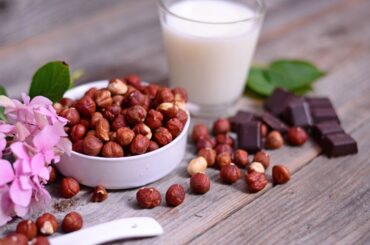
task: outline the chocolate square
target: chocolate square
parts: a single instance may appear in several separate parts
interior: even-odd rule
[[[259,122],[254,121],[250,121],[243,124],[239,127],[238,128],[237,137],[238,135],[238,147],[252,153],[262,150],[263,146],[262,141],[260,129],[261,123]]]
[[[306,100],[311,108],[318,107],[329,107],[334,108],[331,101],[328,97],[308,97],[310,98],[306,98]]]
[[[243,124],[251,121],[256,120],[256,115],[250,112],[239,110],[235,116],[229,118],[230,123],[231,125],[231,129],[233,132],[237,132],[237,128]]]
[[[345,133],[344,131],[338,123],[337,121],[326,121],[328,122],[324,122],[316,124],[313,128],[313,130],[312,132],[315,139],[319,140],[323,139],[326,135],[340,133]]]
[[[288,105],[284,114],[284,118],[286,119],[286,122],[292,126],[308,127],[312,125],[312,120],[308,103],[305,100],[301,99],[299,100],[292,100]]]
[[[264,108],[271,113],[276,116],[281,116],[285,110],[287,106],[291,100],[298,97],[292,93],[284,89],[280,88],[276,88],[270,96],[269,96],[264,104]]]
[[[356,142],[350,135],[343,133],[339,133],[335,134],[330,134],[328,135],[322,140],[321,145],[324,153],[329,157],[334,157],[343,156],[351,154],[356,154],[358,151],[357,143]]]
[[[271,114],[267,112],[264,112],[261,117],[262,120],[270,129],[279,131],[279,132],[283,133],[287,132],[288,128],[287,125],[278,118]]]
[[[326,107],[314,107],[316,108],[311,108],[311,115],[315,124],[316,124],[327,121],[337,121],[339,124],[340,122],[340,121],[336,112],[334,108]]]

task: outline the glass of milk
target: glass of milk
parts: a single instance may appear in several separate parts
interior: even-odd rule
[[[160,16],[169,69],[170,84],[174,87],[183,87],[188,91],[190,104],[189,109],[195,115],[215,117],[228,114],[243,92],[264,16],[265,8],[262,0],[159,0]]]

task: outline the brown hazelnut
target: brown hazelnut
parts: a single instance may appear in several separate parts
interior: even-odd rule
[[[67,233],[76,231],[81,229],[83,225],[83,220],[80,214],[76,212],[69,212],[64,218],[62,222],[62,228],[63,232]]]
[[[187,167],[187,171],[190,176],[191,176],[197,173],[204,173],[207,167],[207,162],[205,158],[201,156],[195,158],[190,161]]]
[[[24,234],[18,233],[15,233],[8,235],[4,238],[0,239],[0,244],[3,245],[26,245],[28,244],[28,240],[27,238]]]
[[[91,135],[87,135],[83,141],[83,152],[88,155],[92,156],[96,156],[99,155],[100,152],[103,146],[103,145],[102,141],[95,136]]]
[[[181,133],[183,129],[183,125],[179,119],[175,118],[171,118],[171,119],[167,121],[166,126],[166,127],[169,131],[171,134],[173,138],[175,138]]]
[[[92,128],[95,128],[100,119],[104,118],[101,112],[94,112],[91,117],[91,123],[90,123]]]
[[[146,96],[139,91],[138,90],[132,91],[134,92],[129,93],[126,99],[127,101],[127,105],[130,107],[137,105],[139,105],[144,106],[146,102]]]
[[[283,146],[284,144],[284,140],[280,132],[275,130],[273,131],[272,131],[267,135],[266,142],[266,146],[271,149],[277,149]]]
[[[87,137],[89,135],[96,136],[96,130],[89,130],[86,134]]]
[[[101,202],[105,201],[108,197],[108,193],[105,187],[98,185],[100,186],[95,187],[94,191],[93,192],[92,198],[92,202]]]
[[[39,236],[37,237],[31,241],[31,244],[34,245],[50,245],[50,243],[47,237],[41,236]]]
[[[266,137],[268,133],[268,128],[266,124],[262,123],[260,127],[260,132],[262,137]]]
[[[272,169],[272,178],[274,183],[277,184],[283,184],[287,183],[290,179],[290,172],[288,168],[282,165],[274,165]]]
[[[153,109],[149,110],[146,118],[145,123],[152,129],[156,129],[162,126],[163,116],[163,114],[156,110]]]
[[[174,101],[174,97],[172,93],[171,89],[167,88],[160,88],[157,93],[155,99],[158,105],[159,104],[166,102],[172,102]]]
[[[214,146],[212,141],[211,138],[203,138],[199,139],[196,143],[196,146],[197,150],[200,150],[204,148],[213,148]]]
[[[263,165],[261,163],[257,162],[252,162],[248,167],[248,173],[250,173],[254,171],[261,173],[265,173],[265,169]]]
[[[113,105],[116,105],[121,106],[124,100],[124,96],[120,95],[116,95],[112,97]]]
[[[154,141],[150,141],[149,144],[147,151],[148,152],[154,151],[158,149],[159,149],[159,145]]]
[[[94,87],[90,88],[90,89],[86,91],[84,96],[87,96],[93,98],[95,97],[95,93],[96,93],[98,89],[95,87]]]
[[[64,108],[60,103],[54,103],[53,106],[54,109],[57,114],[60,114],[61,112]]]
[[[80,113],[85,117],[90,118],[92,114],[96,111],[96,104],[92,98],[88,96],[84,96],[82,99],[78,100],[75,104],[75,106],[79,113]]]
[[[59,102],[62,106],[68,108],[68,107],[72,107],[75,102],[75,101],[69,98],[65,98],[67,97],[63,98],[59,101]]]
[[[265,188],[265,187],[267,184],[267,180],[265,176],[265,174],[258,172],[254,171],[252,172],[247,174],[246,176],[246,180],[249,190],[249,191],[253,193],[258,192]]]
[[[306,132],[303,128],[299,127],[293,127],[288,129],[287,136],[288,141],[291,145],[298,146],[302,145],[307,141],[308,137],[307,133]]]
[[[179,108],[175,103],[171,102],[163,102],[165,103],[161,103],[157,108],[157,110],[161,112],[163,114],[164,118],[168,119],[176,117],[179,110]]]
[[[37,227],[35,223],[31,220],[24,220],[19,223],[18,224],[16,228],[16,233],[20,233],[25,235],[28,239],[29,240],[31,240],[37,236]]]
[[[124,152],[122,147],[118,144],[114,142],[110,141],[103,146],[102,152],[102,156],[109,158],[115,158],[122,157],[124,156]]]
[[[142,86],[141,84],[141,80],[139,76],[135,74],[132,74],[128,76],[125,79],[125,80],[127,84],[132,86],[135,87],[135,88],[140,90]]]
[[[178,184],[175,184],[170,186],[166,193],[166,201],[167,205],[175,207],[178,206],[183,203],[183,202],[185,198],[185,191],[182,185]]]
[[[56,182],[57,176],[57,172],[54,166],[50,166],[50,168],[49,166],[50,170],[48,184],[52,184]]]
[[[58,224],[57,220],[55,216],[49,213],[45,213],[36,219],[36,225],[38,229],[39,234],[46,235],[46,236],[54,234],[57,230],[58,228]]]
[[[144,93],[149,96],[150,99],[154,99],[156,97],[157,93],[160,88],[160,86],[156,84],[150,83],[152,84],[150,84],[144,88]]]
[[[80,115],[76,108],[75,108],[71,107],[73,108],[68,108],[61,111],[60,116],[68,120],[67,126],[72,126],[78,123],[79,123],[80,119]]]
[[[188,115],[186,111],[180,108],[178,112],[177,113],[176,118],[178,118],[183,124],[184,125],[185,125],[188,119]]]
[[[264,167],[266,169],[268,168],[270,161],[270,157],[268,153],[264,151],[259,151],[261,152],[257,152],[254,157],[253,161],[256,162],[260,162]]]
[[[219,154],[225,152],[229,153],[231,155],[233,151],[231,146],[227,144],[220,144],[216,145],[214,149],[215,149],[217,154]]]
[[[213,133],[217,135],[218,134],[224,134],[228,133],[231,129],[230,123],[228,119],[221,118],[217,120],[216,120],[213,125],[213,130],[212,128]]]
[[[122,146],[126,146],[130,144],[131,144],[132,140],[134,139],[135,135],[134,131],[127,127],[123,127],[123,128],[118,129],[116,133],[116,141]]]
[[[71,198],[77,194],[80,190],[80,186],[78,182],[73,178],[69,177],[67,177],[62,179],[60,186],[61,195],[65,198]]]
[[[140,207],[145,208],[153,208],[159,205],[160,204],[162,199],[160,194],[159,191],[154,188],[150,187],[151,188],[143,188],[139,189],[136,195],[137,201]]]
[[[124,127],[128,126],[127,125],[126,120],[125,122],[124,116],[120,114],[119,116],[118,114],[112,122],[111,126],[114,131],[116,131],[121,128]]]
[[[105,89],[101,89],[101,90],[96,91],[94,99],[97,106],[101,108],[107,108],[107,107],[112,105],[113,101],[112,98],[111,93],[109,90]]]
[[[235,165],[234,164],[230,164],[222,167],[220,172],[220,176],[223,182],[228,184],[232,184],[238,180],[239,179],[240,179],[241,172],[239,168]]]
[[[249,163],[248,155],[247,151],[240,149],[239,149],[235,151],[233,157],[233,161],[238,167],[243,168]]]
[[[128,90],[128,88],[126,84],[120,79],[116,78],[109,81],[108,90],[114,95],[124,95]]]
[[[207,126],[203,124],[198,124],[193,127],[192,135],[192,139],[194,142],[198,142],[201,139],[208,138],[209,136],[209,134]]]
[[[144,122],[147,115],[147,112],[144,107],[143,107],[139,105],[135,105],[127,109],[126,116],[126,118],[127,122],[133,125]]]
[[[204,148],[200,150],[199,149],[198,156],[201,156],[205,158],[207,162],[207,166],[210,167],[214,165],[216,161],[216,151],[213,149],[209,147],[208,148]]]
[[[222,169],[224,166],[232,164],[231,163],[231,156],[230,154],[226,152],[221,152],[223,153],[218,154],[216,158],[216,163],[218,167],[218,168]]]
[[[72,142],[77,142],[79,140],[83,139],[87,131],[86,127],[82,124],[75,124],[71,129],[70,136],[70,140],[71,138]]]
[[[107,119],[103,118],[100,118],[96,125],[96,136],[100,139],[104,141],[109,141],[110,137],[109,136],[110,129],[110,125]]]
[[[146,125],[144,123],[140,123],[134,126],[133,130],[135,134],[140,134],[145,136],[150,140],[152,137],[152,132],[150,128]]]
[[[227,134],[219,134],[217,135],[216,136],[216,143],[219,144],[227,144],[231,146],[232,148],[234,144],[234,139]]]
[[[72,149],[74,151],[80,153],[84,153],[84,140],[80,140],[78,141],[74,143],[73,142]]]
[[[164,128],[165,127],[161,127],[157,129],[156,129],[154,133],[154,140],[161,146],[163,146],[169,144],[173,139],[172,135],[171,134],[168,129]]]
[[[180,87],[172,89],[172,92],[174,96],[174,100],[176,101],[180,101],[187,102],[188,100],[188,95],[185,89],[183,88],[178,88]]]
[[[114,118],[121,113],[121,106],[111,104],[113,105],[111,105],[107,107],[102,109],[102,113],[103,117],[110,121],[113,121]]]
[[[135,136],[130,146],[130,150],[132,154],[137,155],[142,154],[146,152],[149,145],[150,140],[145,136],[140,134],[139,134]]]
[[[190,180],[190,186],[193,192],[197,194],[204,194],[210,190],[210,180],[208,176],[206,174],[202,173],[197,173],[193,175]]]

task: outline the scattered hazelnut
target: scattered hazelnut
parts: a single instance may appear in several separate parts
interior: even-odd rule
[[[54,166],[50,166],[49,168],[50,170],[48,184],[52,184],[56,182],[57,176],[57,172]]]
[[[95,136],[91,135],[87,135],[83,141],[83,152],[88,155],[93,156],[98,156],[103,146],[103,144],[100,139],[99,139]]]
[[[197,173],[193,175],[190,180],[190,186],[193,192],[197,194],[204,194],[210,190],[210,180],[208,176],[206,174],[202,173]]]
[[[47,238],[43,236],[39,236],[37,237],[31,241],[31,244],[34,245],[50,245],[50,243],[48,239],[49,238]]]
[[[65,198],[71,198],[77,194],[80,190],[80,185],[74,178],[68,177],[62,179],[60,186],[61,195]]]
[[[263,165],[259,162],[253,162],[249,165],[248,169],[248,173],[250,173],[254,171],[261,173],[265,173],[265,169]]]
[[[12,233],[14,234],[7,235],[5,238],[1,239],[0,240],[0,244],[3,245],[27,245],[28,243],[27,237],[23,234],[17,233]]]
[[[246,176],[246,180],[249,190],[253,193],[258,192],[265,188],[265,187],[267,184],[267,180],[264,174],[259,172],[254,171],[252,172],[247,174]]]
[[[292,145],[297,146],[302,145],[307,141],[308,137],[308,136],[306,132],[303,128],[299,127],[293,127],[288,129],[287,136],[288,142]]]
[[[213,149],[209,147],[208,148],[204,148],[200,150],[199,149],[198,156],[201,156],[205,158],[207,162],[207,166],[210,167],[214,165],[216,161],[216,151]]]
[[[75,102],[75,101],[69,98],[62,98],[59,102],[62,106],[68,108],[68,107],[72,107]]]
[[[180,101],[187,102],[188,100],[188,95],[185,89],[183,88],[178,88],[180,87],[172,89],[172,92],[174,96],[174,100],[176,101]]]
[[[123,127],[123,128],[118,129],[116,133],[116,141],[122,146],[126,146],[130,144],[131,144],[132,140],[134,139],[135,135],[134,131],[127,127]]]
[[[218,154],[216,158],[216,161],[218,168],[222,169],[224,166],[232,164],[231,163],[231,156],[230,154],[226,152],[221,152],[223,153]]]
[[[92,98],[88,96],[84,96],[82,99],[78,100],[75,104],[76,109],[85,117],[90,118],[92,114],[96,111],[96,104]]]
[[[170,186],[166,193],[166,203],[170,206],[176,207],[177,206],[184,202],[185,196],[185,191],[182,185],[179,184],[175,184]]]
[[[137,155],[142,154],[146,152],[149,145],[150,140],[146,137],[143,135],[139,134],[135,136],[130,146],[130,149],[131,153]]]
[[[156,129],[162,126],[163,117],[162,113],[156,110],[152,109],[148,112],[145,122],[151,129]]]
[[[230,123],[228,119],[221,118],[221,119],[216,120],[213,125],[213,130],[212,128],[213,133],[217,135],[218,134],[224,134],[228,133],[231,129]]]
[[[39,217],[36,221],[36,225],[38,229],[39,234],[46,235],[46,236],[54,234],[57,230],[58,228],[58,224],[57,220],[55,216],[49,213],[45,213]]]
[[[95,187],[94,191],[93,192],[92,199],[90,199],[94,202],[101,202],[105,201],[108,197],[108,193],[106,189],[102,186],[98,185],[100,186]]]
[[[154,140],[161,146],[163,146],[169,144],[173,139],[172,135],[171,134],[167,128],[161,127],[157,129],[156,128],[154,135]]]
[[[126,123],[123,115],[117,115],[114,120],[113,120],[111,125],[112,129],[112,130],[116,131],[123,127],[126,127],[127,125],[127,123]]]
[[[231,164],[224,166],[221,168],[220,175],[223,182],[228,184],[232,184],[238,180],[239,179],[240,179],[241,172],[239,168],[235,165],[234,164]]]
[[[96,136],[100,139],[104,141],[109,141],[110,137],[109,136],[110,129],[110,125],[107,119],[103,118],[100,118],[96,125]]]
[[[274,183],[277,184],[283,184],[287,183],[290,179],[290,172],[288,168],[282,165],[274,165],[272,169],[272,178]]]
[[[133,106],[127,109],[126,115],[126,119],[130,124],[134,125],[144,122],[147,115],[146,109],[139,105],[135,105],[137,106]]]
[[[209,134],[207,126],[203,124],[198,124],[193,127],[192,135],[192,139],[194,142],[198,142],[201,138],[202,139],[209,137]]]
[[[196,143],[196,147],[199,151],[200,150],[204,148],[213,148],[214,146],[212,141],[211,138],[203,138],[199,139]]]
[[[62,228],[63,232],[68,233],[76,231],[81,229],[83,225],[83,220],[80,214],[76,212],[69,212],[64,218],[62,222]]]
[[[118,144],[112,141],[109,141],[103,146],[102,153],[103,156],[109,158],[115,158],[122,157],[124,156],[124,152],[122,147]]]
[[[73,142],[77,142],[79,140],[83,139],[87,131],[87,128],[82,124],[76,124],[71,128],[70,137],[72,141]]]
[[[268,133],[268,128],[266,124],[262,123],[260,127],[261,136],[264,137],[266,137]]]
[[[277,149],[283,146],[284,144],[284,140],[280,132],[275,130],[273,131],[272,131],[267,135],[266,142],[266,146],[271,149]]]
[[[146,125],[144,123],[140,123],[134,126],[133,130],[135,134],[140,134],[145,136],[150,140],[152,137],[152,132],[150,128]]]
[[[255,154],[254,159],[254,160],[252,161],[261,163],[264,167],[266,170],[268,167],[270,162],[270,158],[268,153],[264,151],[260,151]]]
[[[128,88],[126,84],[120,79],[113,79],[109,81],[108,90],[114,95],[124,95],[128,90]]]
[[[77,112],[76,108],[71,107],[73,108],[68,108],[61,111],[60,116],[68,120],[67,126],[72,126],[78,123],[79,123],[80,119],[80,115],[78,111]]]
[[[235,151],[233,157],[233,161],[238,167],[243,168],[249,163],[248,155],[247,151],[240,149],[239,149]]]
[[[157,93],[155,99],[158,105],[159,104],[166,102],[172,102],[174,101],[174,97],[171,91],[171,89],[167,88],[160,88]]]
[[[97,106],[103,108],[107,108],[107,107],[112,105],[113,101],[111,96],[111,92],[109,90],[105,89],[100,89],[102,90],[98,90],[95,94],[95,102]]]
[[[37,227],[35,223],[31,220],[24,220],[19,223],[18,224],[16,228],[16,233],[20,233],[25,235],[28,239],[29,240],[31,240],[37,236]]]
[[[171,134],[173,138],[175,138],[181,133],[183,129],[183,125],[179,119],[175,118],[171,118],[171,119],[167,121],[166,126],[169,131]]]
[[[205,158],[201,156],[195,158],[190,161],[187,167],[187,172],[188,172],[190,176],[192,176],[197,173],[201,172],[204,173],[207,167],[207,162]]]
[[[217,145],[216,145],[214,149],[215,149],[217,154],[223,153],[224,152],[228,152],[226,153],[232,154],[233,151],[231,146],[227,144],[219,144]]]
[[[159,145],[154,141],[151,140],[149,143],[149,145],[147,151],[148,152],[149,152],[159,149]]]
[[[139,189],[136,196],[139,206],[143,208],[153,208],[159,205],[160,204],[162,199],[160,194],[159,191],[154,188],[150,187],[151,188],[143,188]]]
[[[219,144],[226,144],[231,146],[232,148],[234,144],[234,141],[232,137],[231,137],[227,134],[219,134],[217,135],[216,136],[216,143]]]

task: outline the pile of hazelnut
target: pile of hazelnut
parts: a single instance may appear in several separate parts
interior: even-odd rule
[[[100,89],[94,88],[89,89],[81,99],[75,100],[64,98],[58,103],[54,104],[54,107],[60,116],[69,120],[66,129],[70,139],[73,143],[73,150],[77,152],[92,156],[98,156],[111,158],[142,154],[153,151],[168,144],[181,133],[188,119],[188,115],[185,105],[188,99],[186,91],[181,88],[176,88],[172,89],[155,84],[144,85],[139,77],[134,74],[124,78],[118,78],[110,80],[108,86]]]

